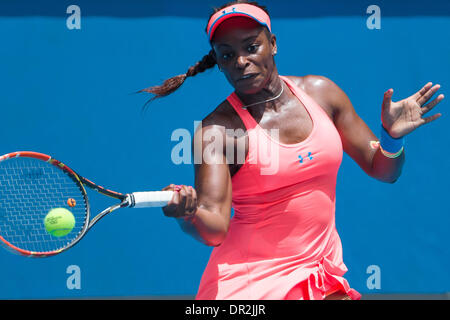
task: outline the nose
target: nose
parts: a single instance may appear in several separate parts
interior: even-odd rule
[[[244,69],[248,64],[247,56],[239,55],[236,60],[236,68],[240,69]]]

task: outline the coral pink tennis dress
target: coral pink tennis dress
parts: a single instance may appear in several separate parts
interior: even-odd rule
[[[342,160],[343,152],[341,139],[333,123],[323,109],[309,96],[286,77],[279,76],[306,108],[313,122],[312,132],[305,140],[295,144],[284,144],[275,139],[272,133],[262,129],[246,109],[241,108],[243,104],[234,92],[227,98],[246,126],[249,138],[249,150],[244,164],[232,178],[232,205],[235,212],[230,222],[228,234],[220,246],[214,248],[202,277],[196,298],[201,300],[216,299],[256,300],[305,299],[323,299],[326,295],[339,291],[347,293],[351,299],[360,299],[361,295],[349,286],[343,276],[347,269],[343,262],[341,242],[335,226],[335,191],[337,174]]]

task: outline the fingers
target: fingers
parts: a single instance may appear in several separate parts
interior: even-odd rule
[[[422,107],[422,114],[425,114],[430,111],[439,103],[443,100],[445,96],[442,94],[439,95],[439,96],[426,105]]]
[[[390,105],[394,90],[392,89],[388,89],[384,94],[382,105],[382,111],[383,111]]]
[[[170,217],[186,217],[193,216],[197,209],[197,195],[195,189],[190,186],[180,185],[176,185],[172,184],[162,189],[165,190],[171,190],[175,191],[173,195],[171,200],[163,209],[164,215]]]
[[[185,215],[193,215],[195,212],[197,208],[197,199],[195,190],[190,186],[182,186],[180,193],[181,197],[187,198],[184,204],[184,207]]]
[[[432,82],[428,82],[426,85],[412,96],[414,99],[414,100],[418,101],[418,99],[420,99],[432,86]]]
[[[422,125],[429,123],[441,117],[442,115],[443,114],[440,113],[436,114],[432,116],[425,118],[421,119],[424,121],[422,121]]]
[[[192,194],[192,200],[193,198],[192,206],[190,211],[192,215],[196,215],[195,214],[198,208],[198,200],[196,190],[192,187],[190,187]]]
[[[422,90],[422,95],[417,99],[417,103],[421,106],[422,114],[425,114],[432,110],[435,106],[443,100],[445,96],[441,94],[436,98],[426,105],[424,105],[440,88],[439,84],[432,86],[432,83],[430,82],[423,88],[427,88],[427,90]],[[436,120],[443,115],[439,113],[422,119],[421,125],[427,124],[431,122]]]
[[[173,184],[171,184],[167,186],[162,189],[162,191],[165,191],[174,190],[174,186],[176,185]]]
[[[441,85],[437,84],[434,86],[433,87],[431,82],[430,82],[423,88],[428,88],[426,91],[422,89],[423,93],[416,99],[417,103],[421,106],[425,104],[440,88],[440,86]]]
[[[163,212],[165,216],[170,217],[176,217],[177,215],[178,208],[180,201],[180,197],[179,192],[174,192],[171,199],[166,206],[162,207]],[[163,191],[171,190],[175,191],[174,187],[176,185],[172,184],[162,189],[164,190]]]

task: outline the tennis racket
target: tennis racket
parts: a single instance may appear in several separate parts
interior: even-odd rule
[[[56,255],[72,247],[80,241],[92,227],[104,216],[120,208],[131,207],[135,208],[162,207],[166,205],[172,197],[173,191],[136,192],[128,194],[124,194],[106,189],[79,175],[66,165],[50,156],[41,153],[26,151],[20,151],[7,154],[0,157],[0,243],[10,251],[29,257],[47,257]],[[57,237],[48,233],[44,225],[44,219],[53,208],[63,208],[69,210],[75,218],[75,227],[66,235]],[[103,195],[116,199],[117,203],[107,208],[91,219],[90,206],[85,187],[92,189]]]

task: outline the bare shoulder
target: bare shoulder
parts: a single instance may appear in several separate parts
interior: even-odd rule
[[[337,86],[332,80],[324,76],[316,75],[306,75],[304,76],[288,76],[288,78],[298,85],[301,89],[305,91],[309,94],[316,94],[322,92],[326,90],[332,89]]]
[[[241,126],[241,122],[240,118],[234,109],[228,101],[224,100],[211,112],[202,120],[202,127],[215,126],[222,127],[225,129],[235,129]]]
[[[220,164],[227,164],[227,167],[232,177],[239,169],[236,158],[228,158],[229,154],[227,148],[232,147],[234,151],[232,155],[236,157],[242,152],[246,152],[248,144],[245,126],[236,111],[226,99],[221,103],[203,119],[196,129],[192,142],[192,146],[195,155],[195,150],[202,150],[201,156],[203,160],[205,156],[204,151],[210,149],[206,154],[209,160],[200,161],[201,164],[211,164],[212,159],[217,159]],[[216,151],[221,143],[223,154],[219,155]],[[245,149],[242,149],[242,144],[236,142],[245,140]],[[202,165],[195,165],[196,169]],[[235,129],[242,129],[243,131],[238,131]],[[240,134],[244,131],[244,137]],[[208,147],[213,144],[212,148]]]
[[[225,139],[227,129],[233,129],[233,130],[242,128],[245,132],[245,126],[235,110],[227,100],[224,100],[212,111],[206,116],[202,120],[200,125],[196,129],[196,133],[194,136],[194,138],[200,134],[199,130],[201,127],[202,131],[201,134],[203,135],[220,134]]]
[[[330,79],[324,76],[316,75],[307,75],[305,76],[288,76],[288,78],[294,82],[299,87],[315,100],[327,113],[333,120],[341,100],[346,98],[345,93]]]

